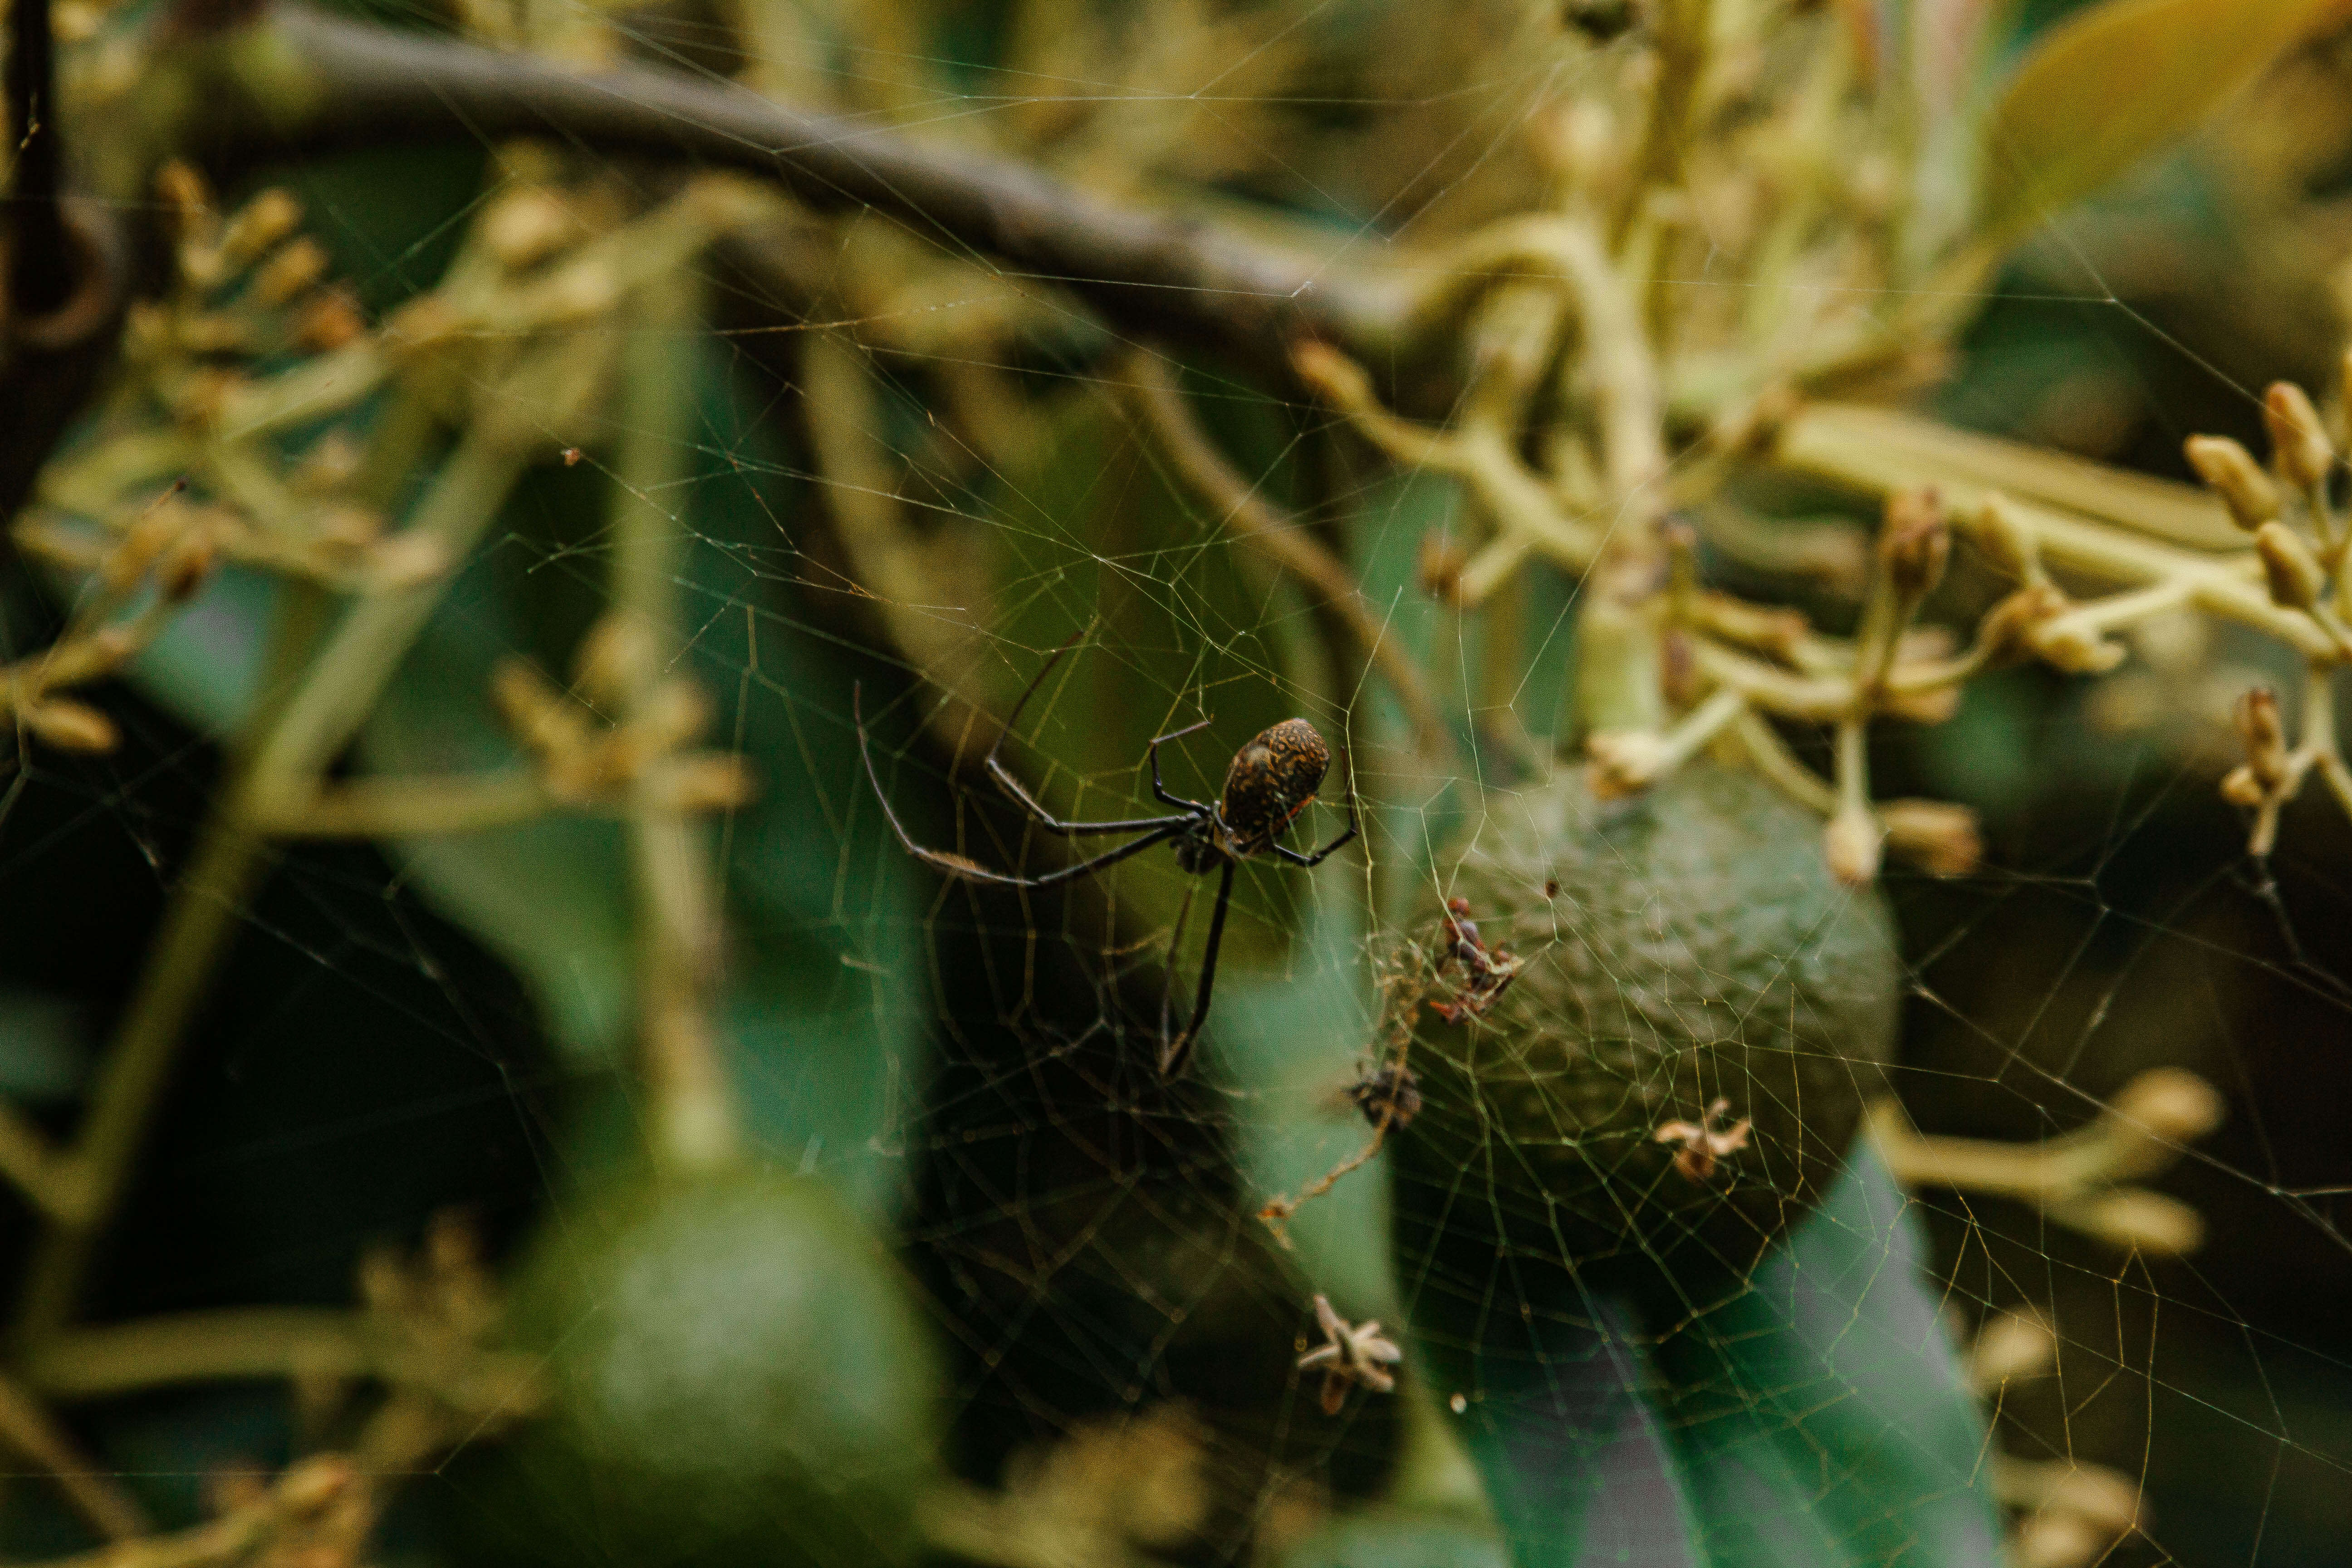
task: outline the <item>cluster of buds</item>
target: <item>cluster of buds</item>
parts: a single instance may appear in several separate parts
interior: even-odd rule
[[[2278,696],[2265,686],[2248,690],[2232,712],[2244,759],[2222,781],[2223,798],[2253,813],[2249,853],[2265,857],[2274,846],[2281,810],[2316,771],[2348,810],[2352,810],[2352,774],[2341,754],[2335,725],[2333,674],[2352,657],[2352,519],[2332,502],[2329,484],[2337,458],[2335,441],[2308,395],[2292,383],[2278,383],[2267,390],[2263,412],[2273,458],[2267,470],[2240,444],[2226,437],[2194,436],[2185,444],[2188,460],[2223,503],[2232,521],[2251,535],[2268,595],[2278,608],[2306,620],[2319,634],[2310,652],[2299,742],[2290,745]],[[2347,355],[2347,384],[2352,384],[2352,355]]]
[[[2204,1079],[2179,1068],[2156,1068],[2127,1082],[2098,1117],[2081,1128],[2039,1142],[2020,1144],[1917,1133],[1897,1101],[1884,1100],[1870,1110],[1869,1131],[1892,1173],[1907,1186],[1935,1186],[2013,1199],[2032,1205],[2052,1220],[2123,1249],[2151,1256],[2178,1256],[2193,1250],[2202,1242],[2202,1219],[2190,1206],[2137,1184],[2165,1171],[2189,1144],[2218,1127],[2223,1111],[2219,1095]]]
[[[2020,1568],[2081,1568],[2102,1560],[2139,1522],[2141,1490],[2126,1477],[2108,1468],[2071,1460],[2032,1460],[1996,1455],[1992,1473],[1999,1500],[2018,1515],[2011,1538],[2010,1560]],[[1992,1314],[1976,1334],[1964,1360],[1967,1379],[1978,1396],[1997,1409],[2012,1385],[2050,1376],[2057,1368],[2059,1340],[2053,1323],[2036,1308]]]
[[[365,330],[356,303],[347,289],[330,283],[331,258],[318,241],[299,233],[303,208],[284,190],[264,190],[226,218],[221,216],[201,174],[176,162],[161,171],[156,184],[174,244],[175,286],[163,299],[134,304],[125,323],[125,362],[157,373],[167,403],[195,413],[215,397],[220,372],[206,370],[213,359],[290,352],[307,356],[341,347]]]
[[[609,809],[632,802],[678,813],[728,811],[748,805],[754,788],[748,766],[738,754],[688,750],[709,731],[713,716],[710,701],[695,682],[678,676],[641,686],[632,672],[639,642],[622,616],[607,616],[584,638],[573,670],[576,695],[559,690],[531,666],[519,659],[503,660],[493,674],[492,695],[509,726],[534,759],[537,776],[551,803],[572,809]],[[608,723],[602,713],[620,715]]]
[[[159,636],[171,615],[198,591],[213,571],[217,554],[202,532],[183,528],[173,506],[176,486],[119,539],[93,558],[91,592],[79,605],[67,628],[50,647],[0,668],[0,710],[13,716],[22,732],[61,752],[105,752],[120,740],[117,726],[100,709],[63,694],[70,689],[112,676]]]
[[[504,1303],[476,1226],[461,1213],[445,1211],[434,1215],[414,1256],[383,1246],[363,1254],[357,1277],[365,1332],[388,1349],[380,1361],[397,1391],[415,1404],[417,1419],[448,1418],[468,1431],[487,1418],[503,1423],[526,1415],[538,1401],[530,1369],[523,1360],[493,1352]],[[329,1414],[343,1390],[297,1386],[314,1417]]]
[[[2040,541],[2032,525],[1997,492],[1989,496],[1969,519],[1968,536],[1992,566],[2019,585],[1985,613],[1977,632],[1975,664],[1980,668],[2006,658],[2033,658],[2068,674],[2103,675],[2123,662],[2128,651],[2124,644],[2105,635],[2105,605],[2080,605],[2053,579],[2043,561]]]

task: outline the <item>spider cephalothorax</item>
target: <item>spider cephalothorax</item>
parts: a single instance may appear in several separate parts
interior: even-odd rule
[[[1192,1016],[1180,1034],[1169,1035],[1163,998],[1161,1073],[1171,1079],[1182,1070],[1207,1013],[1236,867],[1241,861],[1267,851],[1289,864],[1310,868],[1358,836],[1352,802],[1346,830],[1310,855],[1288,847],[1278,840],[1316,796],[1331,758],[1321,734],[1304,718],[1287,719],[1261,732],[1234,753],[1218,802],[1209,804],[1172,795],[1161,779],[1158,752],[1161,744],[1202,729],[1208,720],[1151,740],[1147,750],[1155,800],[1178,809],[1171,816],[1098,822],[1065,822],[1045,809],[999,760],[998,750],[1029,699],[1069,645],[1050,657],[1021,697],[983,763],[984,771],[1040,827],[1066,837],[1132,832],[1140,836],[1109,851],[1033,878],[992,870],[962,856],[922,847],[905,830],[889,804],[871,760],[856,688],[852,696],[862,758],[887,819],[904,848],[924,863],[960,879],[1030,889],[1053,886],[1118,863],[1161,842],[1172,842],[1179,866],[1189,875],[1220,873]],[[1170,949],[1180,940],[1191,904],[1189,892]]]

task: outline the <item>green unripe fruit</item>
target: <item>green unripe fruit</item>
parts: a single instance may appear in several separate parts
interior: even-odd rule
[[[938,1354],[895,1260],[818,1181],[738,1173],[635,1188],[558,1215],[526,1271],[516,1314],[519,1336],[547,1355],[551,1411],[517,1455],[537,1504],[532,1543],[553,1561],[719,1565],[896,1563],[914,1555],[916,1502],[935,1474]]]
[[[1461,961],[1440,965],[1449,941],[1433,897],[1391,981],[1391,1028],[1408,1031],[1423,1107],[1398,1138],[1400,1227],[1407,1265],[1466,1289],[1510,1272],[1544,1300],[1584,1289],[1626,1294],[1669,1319],[1722,1298],[1819,1198],[1839,1167],[1893,1044],[1901,972],[1891,919],[1879,895],[1838,885],[1824,865],[1820,825],[1752,774],[1696,765],[1627,800],[1598,801],[1575,773],[1491,798],[1484,818],[1438,867],[1445,896],[1465,900],[1482,943],[1517,956],[1520,972],[1484,1012],[1447,1024],[1435,1007],[1462,994]],[[1719,1158],[1691,1147],[1698,1127],[1727,1134]]]

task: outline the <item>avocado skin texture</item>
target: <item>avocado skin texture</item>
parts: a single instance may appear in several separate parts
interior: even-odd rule
[[[1823,863],[1819,823],[1751,773],[1696,764],[1631,799],[1597,801],[1576,772],[1490,797],[1485,816],[1439,865],[1444,894],[1466,899],[1484,942],[1518,954],[1525,967],[1486,1015],[1450,1026],[1422,1006],[1408,1027],[1424,1108],[1396,1138],[1400,1251],[1423,1300],[1415,1321],[1487,1310],[1503,1280],[1530,1306],[1622,1296],[1661,1331],[1727,1297],[1816,1201],[1838,1170],[1894,1043],[1902,973],[1893,921],[1879,893],[1838,885]],[[1718,1097],[1730,1102],[1718,1126],[1752,1119],[1748,1146],[1694,1181],[1654,1134],[1667,1121],[1698,1122]],[[1433,972],[1444,939],[1434,890],[1389,994],[1401,1012],[1417,993],[1442,1001],[1459,979]]]
[[[546,1355],[551,1409],[515,1447],[513,1468],[526,1504],[531,1556],[551,1563],[722,1565],[899,1564],[916,1556],[916,1502],[935,1477],[940,1356],[897,1262],[818,1180],[746,1172],[630,1186],[556,1214],[524,1271],[512,1320],[518,1340]]]

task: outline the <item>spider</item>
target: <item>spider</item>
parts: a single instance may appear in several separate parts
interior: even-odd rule
[[[887,821],[905,850],[923,863],[959,879],[1032,889],[1051,887],[1112,866],[1164,841],[1171,844],[1181,870],[1196,878],[1215,869],[1220,876],[1191,1016],[1181,1033],[1167,1038],[1166,1002],[1163,994],[1160,1070],[1164,1080],[1181,1075],[1210,1007],[1217,960],[1237,864],[1266,851],[1290,865],[1310,869],[1357,837],[1359,829],[1352,797],[1346,830],[1312,853],[1300,853],[1279,840],[1315,796],[1331,760],[1323,738],[1305,718],[1287,719],[1262,731],[1234,754],[1218,800],[1205,803],[1172,795],[1161,781],[1159,747],[1206,727],[1209,719],[1150,740],[1147,749],[1154,799],[1177,810],[1171,815],[1097,822],[1063,822],[1038,802],[998,758],[1003,738],[1016,727],[1024,706],[1070,645],[1054,652],[1024,689],[983,763],[984,772],[1038,826],[1066,837],[1135,832],[1140,837],[1100,855],[1032,878],[990,869],[967,858],[919,845],[895,815],[872,761],[857,689],[853,687],[853,709],[862,759]],[[1192,901],[1189,893],[1171,945],[1180,940]]]

